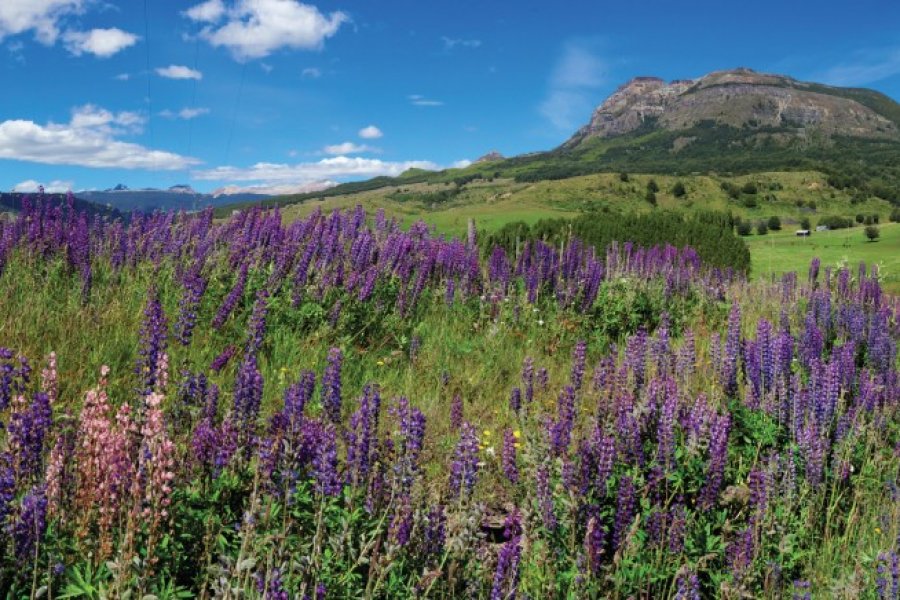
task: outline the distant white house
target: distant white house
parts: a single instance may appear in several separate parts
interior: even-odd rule
[[[800,229],[795,232],[795,235],[801,237],[806,237],[810,236],[810,231],[807,229]]]
[[[816,231],[819,232],[823,231],[827,231],[829,230],[829,226],[825,225],[820,225],[816,227]]]

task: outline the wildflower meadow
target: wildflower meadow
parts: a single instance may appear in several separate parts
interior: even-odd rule
[[[883,292],[872,266],[811,264],[807,272],[751,281],[744,271],[706,265],[691,247],[588,246],[573,238],[554,244],[522,240],[511,248],[487,247],[473,225],[464,239],[445,238],[420,222],[405,229],[382,212],[336,211],[285,223],[277,210],[248,209],[218,221],[211,212],[134,214],[114,221],[34,196],[0,230],[0,594],[8,598],[521,598],[846,598],[897,599],[900,594],[900,385],[897,351],[900,300]]]

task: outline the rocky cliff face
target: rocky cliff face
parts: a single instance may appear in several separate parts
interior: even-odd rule
[[[675,131],[689,128],[705,122],[741,128],[783,128],[795,135],[807,136],[816,131],[827,136],[842,135],[862,137],[900,139],[900,130],[895,122],[886,116],[850,97],[849,90],[798,81],[787,76],[757,73],[744,68],[714,72],[695,80],[679,80],[668,83],[656,77],[638,77],[621,86],[596,109],[589,123],[580,129],[564,146],[573,147],[592,137],[609,138],[634,132],[642,127]]]

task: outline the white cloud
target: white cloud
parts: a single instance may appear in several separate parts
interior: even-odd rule
[[[141,145],[116,139],[121,135],[139,132],[144,118],[136,113],[126,111],[115,113],[99,107],[88,105],[74,109],[70,122],[65,124],[49,123],[42,125],[29,120],[14,119],[0,122],[0,159],[18,160],[46,164],[105,168],[178,170],[198,164],[199,160],[164,151],[149,149]]]
[[[859,86],[877,82],[900,73],[900,47],[857,52],[853,60],[840,63],[815,77],[815,80],[838,86]]]
[[[264,182],[268,185],[280,183],[298,183],[359,177],[370,177],[382,175],[395,176],[411,168],[435,170],[440,167],[431,161],[411,161],[393,162],[376,159],[357,157],[338,156],[314,162],[292,164],[274,163],[260,163],[244,168],[224,166],[208,170],[193,171],[192,175],[196,180],[215,181],[255,181]]]
[[[233,185],[226,186],[217,189],[212,192],[213,196],[228,195],[243,193],[263,194],[272,195],[281,195],[307,193],[320,191],[338,185],[338,182],[326,180],[295,184],[289,183],[284,184],[243,186]]]
[[[321,70],[315,67],[307,67],[302,70],[301,75],[304,78],[319,78],[322,74]]]
[[[175,119],[190,120],[209,113],[211,111],[207,108],[201,107],[192,108],[186,107],[177,112],[172,111],[167,109],[160,112],[160,116],[171,119]]]
[[[226,10],[222,0],[208,0],[189,9],[183,13],[188,18],[197,22],[214,23],[220,20],[224,15]]]
[[[458,46],[464,48],[470,48],[472,49],[480,47],[482,44],[481,40],[475,39],[470,39],[450,38],[446,36],[442,36],[442,40],[444,44],[444,49],[449,52]]]
[[[55,44],[60,32],[60,21],[66,17],[81,13],[88,0],[1,0],[0,5],[0,40],[8,36],[31,32],[40,43],[47,45]]]
[[[200,37],[215,47],[227,48],[236,60],[243,61],[265,57],[282,48],[303,49],[320,49],[325,40],[336,34],[341,25],[350,19],[345,13],[338,11],[326,15],[320,12],[317,7],[292,0],[236,0],[233,6],[225,10],[226,22],[218,28],[208,24],[200,32]],[[215,14],[218,7],[209,8],[207,2],[191,8],[188,12],[197,15],[208,13]]]
[[[46,193],[65,193],[72,189],[74,182],[70,181],[54,180],[46,184],[33,180],[26,180],[15,185],[12,189],[13,192],[28,193],[37,193],[42,185]]]
[[[117,28],[95,29],[86,32],[68,31],[62,37],[69,52],[76,56],[89,53],[101,58],[107,58],[135,44],[139,38],[135,35]]]
[[[596,102],[594,91],[606,82],[607,64],[594,53],[596,44],[589,41],[572,41],[565,45],[562,56],[551,75],[549,89],[546,97],[539,107],[540,113],[558,130],[571,131],[587,120]]]
[[[129,73],[120,73],[114,77],[115,80],[120,81],[128,81],[131,77]]]
[[[350,141],[333,145],[328,145],[323,148],[323,153],[331,155],[336,155],[355,154],[367,152],[376,151],[377,149],[364,144],[356,144]]]
[[[408,99],[413,105],[427,107],[441,106],[445,103],[442,101],[426,98],[425,96],[418,94],[412,94],[407,97]]]
[[[383,137],[383,132],[379,128],[374,125],[369,125],[359,130],[358,134],[360,138],[367,139],[377,139]]]
[[[458,160],[453,163],[452,163],[451,167],[454,168],[464,168],[470,166],[472,163],[472,161],[468,159],[461,159],[463,160]]]
[[[167,67],[156,68],[156,73],[160,76],[172,79],[194,79],[198,80],[202,79],[202,74],[200,71],[192,69],[186,66],[178,65],[171,65]]]

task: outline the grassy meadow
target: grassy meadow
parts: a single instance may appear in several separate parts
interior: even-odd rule
[[[419,226],[404,227],[358,209],[289,220],[256,209],[216,222],[211,215],[157,215],[125,225],[92,221],[76,213],[39,205],[0,227],[0,514],[0,593],[9,598],[288,598],[747,598],[884,598],[891,589],[900,529],[900,396],[897,389],[897,301],[881,294],[878,281],[855,269],[801,271],[797,278],[731,277],[705,267],[691,252],[561,249],[536,243],[517,256],[498,250],[485,259],[474,240],[447,240]]]

